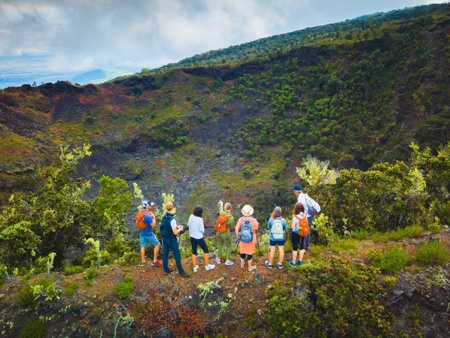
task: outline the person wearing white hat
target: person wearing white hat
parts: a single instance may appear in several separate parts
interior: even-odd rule
[[[256,242],[256,232],[259,227],[257,220],[253,216],[254,211],[252,206],[248,205],[244,205],[244,206],[241,210],[243,217],[239,218],[235,228],[236,236],[239,240],[241,265],[241,269],[245,267],[245,259],[247,259],[248,265],[248,271],[254,271],[256,268],[256,266],[252,264],[253,255],[255,250]]]

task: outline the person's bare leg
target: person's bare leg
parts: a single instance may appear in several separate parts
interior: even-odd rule
[[[279,246],[279,264],[282,264],[284,260],[284,246]]]
[[[154,256],[153,260],[155,263],[158,259],[159,251],[161,247],[161,245],[157,245],[159,246],[155,246],[154,251]]]
[[[269,263],[271,266],[274,258],[275,249],[275,246],[270,246],[269,259]]]
[[[303,250],[300,250],[299,261],[303,262],[301,261],[303,261],[303,257],[305,252],[304,248]]]

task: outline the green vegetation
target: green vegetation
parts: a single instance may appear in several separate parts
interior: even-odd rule
[[[131,296],[134,289],[134,285],[131,280],[133,280],[131,276],[127,276],[124,278],[124,282],[122,282],[118,284],[114,287],[114,293],[119,299],[123,299],[127,298]]]
[[[43,320],[39,319],[40,320],[31,320],[26,323],[25,324],[22,328],[20,332],[20,338],[43,338],[46,336],[47,330],[45,322]]]
[[[281,337],[290,337],[294,336],[303,337],[327,337],[331,335],[342,336],[362,337],[384,335],[388,333],[391,319],[383,313],[383,307],[379,306],[377,299],[382,290],[376,283],[377,270],[358,263],[344,262],[338,259],[332,259],[331,262],[323,262],[319,264],[307,265],[298,271],[301,287],[292,287],[278,283],[267,291],[269,297],[267,311],[265,315],[265,322],[271,334],[281,333]],[[257,326],[251,329],[257,330]]]
[[[369,256],[369,260],[371,265],[375,267],[380,268],[384,272],[389,274],[393,274],[399,271],[405,267],[408,262],[408,254],[398,246],[391,246],[383,253],[380,251],[373,251]]]
[[[79,287],[78,283],[74,282],[75,283],[70,283],[65,290],[65,293],[70,296],[74,296],[76,292],[79,288]]]
[[[430,241],[420,246],[419,245],[415,253],[415,260],[423,264],[435,264],[444,265],[450,261],[450,253],[446,246],[438,242]]]

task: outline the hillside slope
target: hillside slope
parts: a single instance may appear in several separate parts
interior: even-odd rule
[[[198,202],[213,210],[218,198],[233,199],[237,205],[247,199],[261,208],[275,204],[287,205],[288,188],[296,179],[295,168],[308,153],[339,168],[355,167],[365,169],[380,161],[406,160],[410,154],[409,144],[413,139],[421,146],[437,147],[448,142],[450,126],[449,61],[448,36],[450,32],[450,10],[449,4],[390,14],[379,21],[369,17],[346,23],[346,34],[328,35],[335,29],[337,33],[343,24],[327,27],[314,33],[321,36],[307,44],[288,43],[263,57],[226,65],[181,68],[144,75],[119,78],[107,84],[79,86],[64,82],[33,87],[9,88],[0,92],[1,152],[0,189],[5,197],[14,190],[28,190],[34,186],[33,173],[57,156],[59,144],[66,143],[73,145],[92,143],[93,155],[80,165],[80,174],[94,181],[103,175],[120,176],[131,182],[138,182],[145,194],[158,199],[161,192],[176,192],[186,213]],[[274,41],[284,41],[284,36],[277,36]],[[260,196],[259,201],[249,195]]]

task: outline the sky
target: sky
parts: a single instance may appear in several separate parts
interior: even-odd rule
[[[435,3],[449,3],[441,0],[0,0],[0,80],[9,77],[26,78],[28,73],[42,73],[53,74],[85,72],[101,68],[125,69],[134,73],[144,68],[155,68],[206,52],[252,41],[262,38],[312,27],[339,22],[370,14]]]

